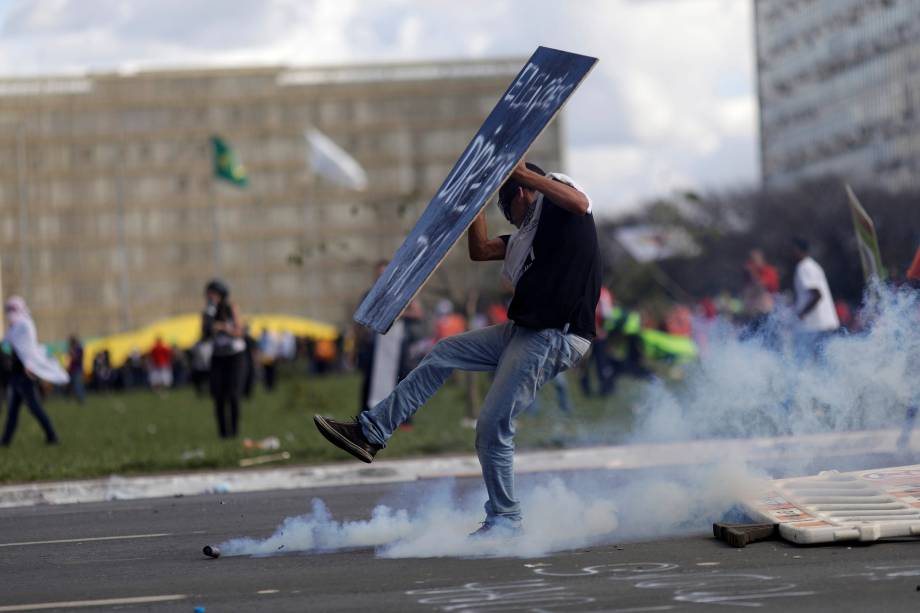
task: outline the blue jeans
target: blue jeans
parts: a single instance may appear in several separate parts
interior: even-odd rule
[[[358,416],[365,436],[371,443],[383,447],[396,429],[416,412],[443,384],[455,369],[470,371],[495,372],[494,380],[481,408],[476,430],[476,447],[489,499],[485,505],[487,523],[503,520],[518,523],[521,518],[520,503],[514,496],[513,457],[514,417],[531,405],[540,386],[555,375],[573,366],[585,353],[590,345],[587,340],[557,329],[538,330],[521,327],[509,322],[442,339],[413,371],[399,383],[390,395],[374,407]]]
[[[45,432],[47,442],[54,443],[58,441],[57,437],[50,419],[39,401],[34,382],[24,374],[16,373],[11,376],[9,385],[8,408],[8,416],[0,444],[9,445],[17,428],[19,414],[22,402],[24,401]]]

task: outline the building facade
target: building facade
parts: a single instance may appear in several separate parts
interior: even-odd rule
[[[30,303],[43,339],[60,339],[71,333],[94,336],[135,328],[166,316],[201,309],[203,284],[215,274],[226,278],[242,311],[293,314],[344,325],[372,281],[374,262],[392,255],[524,61],[508,60],[305,68],[273,67],[144,72],[67,77],[0,80],[0,253],[4,294],[22,293]],[[360,192],[339,187],[310,172],[304,130],[317,128],[356,158],[368,174],[370,189]],[[214,178],[210,138],[216,134],[231,145],[246,169],[250,184],[244,189]],[[554,169],[562,165],[561,129],[558,119],[540,137],[529,157]],[[462,275],[458,248],[436,274],[433,287],[450,288],[452,274]],[[501,217],[492,212],[491,225],[496,228]]]
[[[913,0],[755,0],[756,57],[760,111],[761,167],[764,186],[788,186],[804,179],[833,175],[854,183],[876,184],[895,190],[920,187],[920,2]]]

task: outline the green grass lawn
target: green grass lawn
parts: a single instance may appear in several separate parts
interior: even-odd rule
[[[243,402],[240,439],[225,441],[218,438],[210,398],[196,396],[190,388],[173,391],[162,397],[146,391],[90,395],[84,405],[56,395],[44,403],[61,438],[61,446],[46,447],[40,427],[24,406],[20,415],[19,428],[10,448],[0,448],[0,483],[96,477],[113,474],[126,475],[156,472],[238,467],[240,459],[277,452],[243,448],[242,439],[277,436],[292,458],[279,464],[301,464],[353,460],[326,442],[316,431],[311,418],[315,412],[344,418],[354,415],[360,382],[357,374],[306,377],[289,370],[271,395],[258,388],[252,399]],[[517,444],[519,449],[620,442],[633,425],[630,406],[640,392],[642,383],[623,379],[616,395],[608,399],[582,398],[573,375],[569,385],[576,411],[568,417],[556,408],[554,389],[547,385],[541,392],[538,414],[522,416],[518,424]],[[414,432],[398,432],[380,457],[391,457],[474,452],[474,430],[461,426],[465,405],[464,386],[450,381],[416,414]],[[489,382],[488,376],[479,374],[479,393],[484,393]],[[5,406],[0,417],[5,423]]]

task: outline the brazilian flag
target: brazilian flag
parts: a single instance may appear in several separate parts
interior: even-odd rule
[[[214,149],[214,171],[215,177],[225,180],[237,186],[244,187],[248,184],[245,168],[238,160],[232,148],[219,137],[213,136],[211,139]]]

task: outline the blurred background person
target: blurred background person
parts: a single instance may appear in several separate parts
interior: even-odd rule
[[[172,361],[172,387],[177,388],[185,386],[188,381],[189,363],[187,354],[180,348],[176,342],[171,343]]]
[[[908,451],[910,448],[910,440],[920,406],[920,390],[915,389],[911,401],[906,411],[904,420],[900,434],[897,440],[897,447],[899,451]],[[920,248],[918,248],[911,264],[905,274],[905,283],[912,291],[916,291],[920,290]],[[920,356],[914,355],[911,358],[916,366],[920,360]],[[920,313],[916,313],[916,317],[920,320]],[[919,322],[915,319],[913,323],[917,325]]]
[[[83,365],[84,351],[82,344],[76,335],[70,335],[68,343],[68,362],[67,371],[70,378],[70,392],[81,405],[85,400],[85,391]]]
[[[581,388],[585,396],[590,396],[592,392],[591,377],[591,364],[594,365],[598,381],[598,395],[605,396],[611,394],[615,388],[615,379],[614,362],[610,357],[608,351],[608,332],[605,324],[614,317],[614,297],[612,293],[606,286],[601,286],[599,299],[595,309],[595,322],[597,334],[591,345],[591,361],[584,360],[579,364]]]
[[[248,325],[243,325],[243,337],[245,344],[244,357],[245,367],[245,371],[242,394],[247,400],[251,398],[256,375],[258,347],[258,343],[252,336]]]
[[[766,264],[762,252],[755,249],[750,252],[750,256],[744,265],[746,279],[741,295],[745,323],[740,335],[741,340],[759,338],[768,348],[779,348],[780,341],[775,329],[769,325],[769,319],[775,307],[775,295],[779,287],[779,277],[775,268]]]
[[[240,413],[240,397],[245,375],[245,355],[246,344],[243,338],[243,328],[236,307],[229,300],[229,288],[222,280],[214,279],[207,284],[205,290],[206,307],[202,315],[202,338],[211,342],[213,348],[210,369],[210,389],[213,400],[219,435],[223,439],[237,436]]]
[[[202,338],[190,349],[190,359],[191,379],[197,395],[203,396],[208,385],[210,376],[210,367],[213,348],[211,342]]]
[[[260,336],[258,350],[262,368],[262,379],[265,390],[270,392],[275,388],[276,372],[276,363],[278,351],[278,344],[275,337],[268,328],[264,328]]]
[[[144,358],[139,348],[134,347],[130,352],[122,368],[122,378],[125,389],[130,389],[146,387],[149,382],[148,368]]]
[[[150,351],[149,355],[150,363],[149,380],[151,388],[156,392],[160,393],[172,386],[173,377],[172,366],[173,353],[171,349],[166,345],[161,337],[157,336],[153,346]]]
[[[108,350],[103,350],[96,353],[93,358],[92,367],[92,389],[99,391],[107,391],[111,389],[113,381],[113,374]]]
[[[823,268],[810,255],[810,246],[807,240],[797,236],[793,241],[793,253],[796,263],[794,277],[795,311],[799,320],[795,337],[796,351],[800,358],[813,359],[819,357],[826,340],[839,329],[840,323],[835,309],[834,302]]]
[[[13,296],[6,301],[4,309],[8,325],[5,338],[12,348],[12,367],[9,385],[10,391],[7,419],[0,445],[9,446],[17,428],[19,411],[23,400],[43,429],[48,444],[58,444],[58,438],[51,421],[40,402],[36,387],[36,380],[42,380],[55,385],[64,385],[69,383],[69,376],[60,364],[49,356],[45,348],[38,343],[36,327],[24,300],[18,296]]]
[[[359,411],[363,411],[370,407],[369,400],[376,342],[379,335],[370,329],[355,323],[354,332],[354,342],[353,361],[356,367],[362,374],[362,383],[359,401]],[[374,280],[378,279],[384,272],[388,264],[388,260],[380,260],[374,265]],[[364,292],[361,298],[362,302],[369,292]]]

